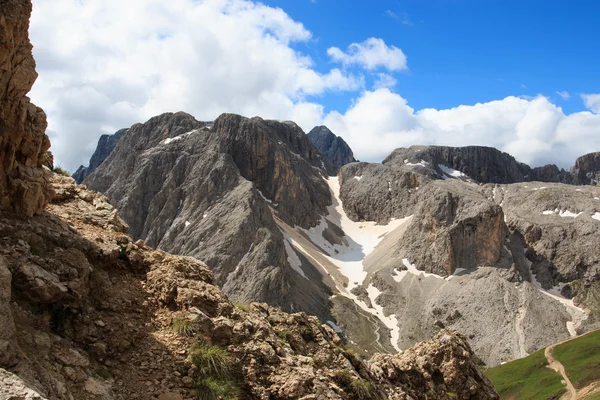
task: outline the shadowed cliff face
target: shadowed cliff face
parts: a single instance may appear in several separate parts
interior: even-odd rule
[[[80,166],[72,176],[77,183],[82,183],[84,179],[97,169],[100,165],[110,154],[114,149],[120,140],[127,131],[127,129],[122,129],[111,135],[102,135],[99,139],[96,149],[91,158],[88,167]]]
[[[335,135],[326,126],[319,126],[312,129],[307,135],[312,144],[314,145],[324,158],[324,162],[327,171],[330,176],[336,175],[341,167],[349,163],[355,162],[352,151],[345,141],[340,137]]]
[[[41,212],[52,196],[52,191],[48,183],[46,173],[42,167],[44,155],[50,146],[49,138],[45,135],[46,117],[43,110],[30,103],[27,95],[37,77],[28,34],[31,6],[29,2],[13,0],[0,0],[0,209],[11,210],[21,215],[28,216]]]

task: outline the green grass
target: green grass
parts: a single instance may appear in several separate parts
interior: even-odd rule
[[[245,312],[249,312],[249,305],[242,303],[238,303],[234,306],[240,310]]]
[[[222,379],[211,377],[204,377],[198,381],[197,386],[198,398],[201,400],[234,400],[239,398],[240,394],[240,389],[235,383],[230,380]]]
[[[53,172],[58,174],[61,175],[69,177],[71,175],[68,172],[59,166],[53,169]]]
[[[575,339],[555,347],[554,356],[565,368],[567,375],[576,389],[580,389],[596,381],[600,381],[600,331],[596,331],[586,335]]]
[[[558,399],[566,390],[565,386],[561,383],[561,376],[547,367],[548,363],[544,355],[544,348],[527,357],[509,362],[503,365],[488,369],[484,373],[492,382],[495,386],[499,394],[501,399],[517,399],[521,400],[530,399]]]
[[[172,321],[172,328],[175,333],[181,336],[185,336],[189,337],[194,335],[197,332],[192,321],[182,318],[175,317]]]
[[[231,372],[233,364],[233,360],[229,352],[221,347],[205,344],[201,342],[198,342],[190,347],[190,360],[198,369],[200,373],[204,376],[216,378],[222,378],[228,376]]]
[[[372,387],[370,382],[360,379],[356,379],[350,384],[352,392],[353,392],[357,399],[362,400],[372,399]]]

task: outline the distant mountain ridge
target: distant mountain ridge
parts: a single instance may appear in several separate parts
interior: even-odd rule
[[[81,165],[72,176],[77,183],[82,183],[84,179],[97,169],[110,154],[114,149],[119,141],[124,135],[127,132],[128,128],[124,128],[111,135],[102,135],[99,139],[96,149],[90,159],[88,167]]]

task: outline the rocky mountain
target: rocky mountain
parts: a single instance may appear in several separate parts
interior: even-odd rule
[[[432,175],[443,179],[449,177],[449,170],[458,171],[479,183],[511,183],[535,181],[569,183],[577,183],[574,173],[559,169],[556,165],[549,165],[533,168],[517,161],[510,155],[493,148],[481,146],[451,147],[437,146],[412,146],[408,148],[400,148],[393,151],[382,163],[401,167],[405,164],[410,168],[416,166],[421,169],[426,170]]]
[[[590,153],[582,156],[577,159],[574,166],[571,171],[575,178],[574,177],[575,182],[581,184],[598,185],[600,182],[600,152],[596,152],[594,153]]]
[[[336,175],[341,167],[349,163],[356,162],[353,156],[353,152],[344,140],[340,137],[334,134],[325,126],[319,126],[314,128],[308,133],[308,137],[311,142],[324,157],[327,173],[332,176]]]
[[[99,138],[97,146],[95,151],[91,157],[88,167],[81,165],[72,176],[77,183],[81,183],[88,176],[97,169],[100,164],[107,158],[114,149],[121,138],[127,131],[127,129],[122,129],[111,135],[103,135]]]
[[[41,111],[11,90],[0,92],[0,104],[21,113],[26,119],[15,119],[2,113],[3,156],[14,156],[17,169],[24,169],[28,176],[5,168],[7,186],[3,186],[4,206],[0,213],[0,399],[150,399],[177,400],[197,398],[290,399],[467,399],[495,399],[499,397],[488,379],[480,371],[466,337],[451,329],[441,330],[436,336],[399,355],[377,355],[368,360],[350,348],[333,328],[304,313],[288,314],[262,303],[234,305],[214,283],[214,276],[204,263],[194,258],[169,255],[127,235],[128,227],[106,197],[46,168],[39,161],[44,155],[46,136],[19,106],[35,111],[39,118]],[[319,184],[310,180],[318,159],[291,123],[284,129],[269,122],[225,116],[214,124],[215,139],[204,127],[199,133],[210,140],[202,141],[221,161],[221,171],[232,173],[239,164],[234,193],[218,192],[230,196],[248,193],[242,200],[261,202],[256,189],[240,181],[251,178],[282,203],[282,218],[308,224],[313,215],[301,216],[288,209],[289,194],[280,194],[278,183],[261,169],[269,162],[262,157],[248,164],[246,141],[238,142],[247,133],[270,154],[274,149],[279,163],[291,168],[276,176],[302,180],[307,185],[294,193],[301,198],[319,192]],[[27,0],[0,0],[0,33],[18,41],[4,41],[9,51],[21,52],[21,62],[0,70],[0,82],[13,82],[33,71],[27,27],[32,4]],[[179,113],[151,121],[162,128],[165,137],[142,137],[136,147],[144,154],[155,152],[156,143],[186,141],[179,133],[199,128],[193,118]],[[277,152],[278,140],[297,151],[303,162],[285,151]],[[254,124],[272,129],[271,135],[256,135]],[[215,175],[211,191],[228,177]],[[269,233],[264,230],[256,238],[258,247]],[[159,151],[167,159],[176,156],[169,151]],[[238,217],[249,206],[241,203]],[[132,137],[143,127],[129,129]],[[146,175],[148,187],[154,182]]]
[[[217,283],[235,299],[264,301],[290,311],[302,310],[331,323],[367,354],[398,351],[430,336],[441,326],[452,326],[467,334],[478,355],[490,365],[521,357],[546,345],[595,327],[600,322],[588,303],[594,296],[586,282],[596,282],[600,250],[593,245],[600,240],[594,198],[600,196],[598,188],[529,182],[534,178],[569,182],[573,175],[552,166],[533,169],[494,149],[481,147],[453,148],[421,146],[395,150],[382,164],[352,162],[342,167],[335,178],[322,169],[320,150],[313,147],[296,125],[225,114],[208,127],[201,127],[190,115],[178,113],[162,115],[130,130],[104,164],[85,181],[90,187],[102,191],[120,208],[134,235],[164,250],[205,260],[215,271]],[[277,281],[262,278],[265,270],[277,272]],[[247,238],[260,236],[261,240],[240,241],[242,225]],[[215,158],[221,156],[228,172],[224,173]],[[231,184],[217,186],[216,175]],[[182,127],[179,118],[194,123]],[[315,131],[331,138],[324,128]],[[165,157],[172,145],[174,156]],[[247,225],[238,223],[240,214]]]

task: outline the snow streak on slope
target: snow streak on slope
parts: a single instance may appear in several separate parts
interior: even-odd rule
[[[572,337],[577,336],[576,327],[577,329],[588,316],[584,310],[574,305],[573,299],[567,299],[560,294],[561,287],[555,287],[549,290],[545,290],[537,280],[536,276],[531,269],[532,262],[525,258],[526,262],[529,267],[531,278],[531,282],[534,287],[544,294],[556,300],[565,305],[567,312],[572,316],[572,321],[568,321],[566,324],[567,329]]]
[[[318,226],[308,229],[296,228],[307,235],[313,243],[322,249],[329,260],[339,268],[341,273],[348,278],[348,292],[358,285],[362,284],[367,275],[363,267],[363,259],[373,251],[387,233],[392,231],[408,221],[410,217],[392,221],[386,225],[379,225],[372,221],[364,221],[356,222],[349,219],[343,210],[342,203],[339,197],[339,181],[337,177],[330,177],[327,181],[331,191],[333,203],[328,208],[328,215],[322,218]],[[323,233],[328,227],[328,221],[342,229],[345,235],[343,238],[348,244],[332,244],[324,238]]]
[[[393,346],[397,351],[401,351],[397,344],[399,336],[399,328],[395,315],[386,316],[383,307],[376,304],[375,300],[379,295],[378,289],[371,285],[369,289],[373,307],[369,306],[350,291],[363,283],[367,275],[362,261],[374,251],[385,235],[409,221],[411,217],[395,220],[386,225],[379,225],[371,221],[356,222],[349,219],[343,209],[339,195],[340,188],[338,177],[330,177],[327,181],[332,197],[332,205],[328,207],[326,216],[322,217],[318,226],[308,229],[298,227],[294,228],[322,251],[319,255],[311,254],[311,249],[307,248],[291,238],[287,240],[294,248],[306,256],[324,271],[328,271],[328,267],[318,260],[323,259],[339,270],[339,274],[328,273],[334,281],[337,289],[341,294],[352,300],[363,310],[377,317],[391,332]],[[324,232],[334,225],[341,229],[345,235],[339,239],[340,244],[333,244],[324,238]],[[347,283],[343,281],[343,277],[347,279]]]

